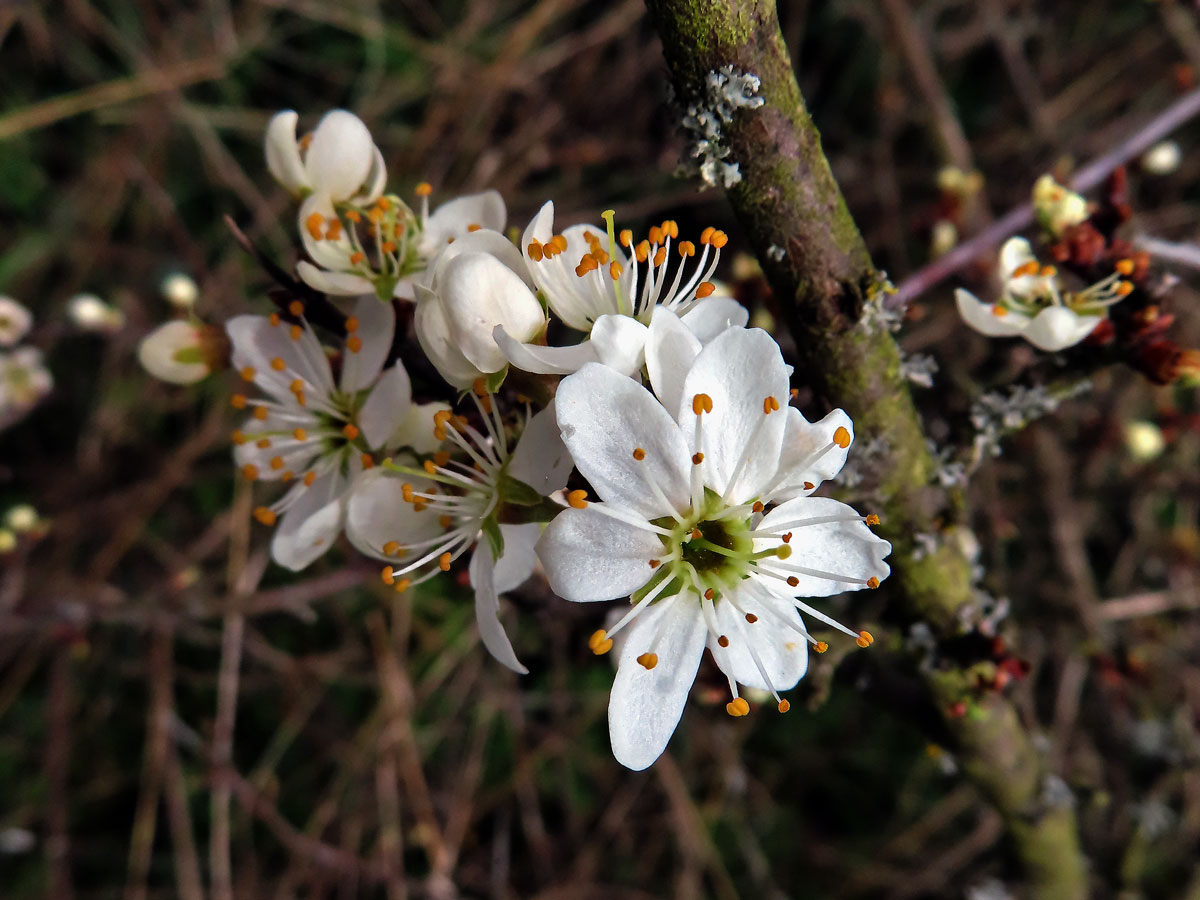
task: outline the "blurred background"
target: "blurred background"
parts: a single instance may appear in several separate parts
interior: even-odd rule
[[[229,463],[232,376],[217,375],[189,389],[156,382],[136,365],[137,341],[175,314],[161,287],[176,272],[197,283],[196,316],[215,325],[242,311],[268,312],[268,278],[230,236],[227,215],[286,269],[297,259],[294,206],[267,174],[260,143],[270,115],[292,107],[309,129],[329,107],[351,108],[369,124],[399,194],[431,181],[437,199],[493,186],[519,228],[550,197],[562,222],[596,221],[605,207],[636,229],[672,216],[688,234],[713,223],[744,249],[722,194],[674,176],[682,147],[659,47],[639,1],[9,0],[0,4],[0,291],[29,306],[55,389],[27,417],[0,433],[0,510],[31,503],[40,517],[0,558],[0,896],[106,898],[266,898],[1008,898],[1020,890],[998,817],[964,780],[915,676],[928,635],[888,626],[887,586],[845,608],[880,639],[870,653],[826,653],[792,696],[792,713],[727,717],[723,682],[706,660],[678,734],[653,770],[630,774],[610,758],[605,714],[613,667],[586,647],[604,611],[556,600],[537,578],[512,598],[507,620],[528,677],[504,671],[477,644],[465,574],[400,598],[378,583],[375,566],[342,545],[297,576],[268,563],[269,532],[251,522],[252,492]],[[1200,898],[1200,530],[1200,418],[1195,387],[1155,388],[1127,369],[1112,369],[979,467],[970,491],[981,566],[980,597],[1002,680],[1060,777],[1045,785],[1046,802],[1076,805],[1098,898]],[[814,0],[781,4],[783,27],[830,161],[878,263],[896,282],[1028,197],[1037,175],[1070,169],[1109,150],[1198,82],[1200,17],[1190,1]],[[917,299],[899,336],[906,350],[937,361],[931,387],[914,386],[932,435],[949,442],[976,394],[1011,382],[1035,360],[1033,349],[968,333],[953,310],[954,284],[986,290],[991,257]],[[1180,344],[1197,345],[1196,262],[1200,121],[1129,168],[1130,236],[1148,235],[1177,249],[1179,283],[1165,300]],[[772,324],[772,304],[751,263],[727,252],[722,273],[762,326]],[[80,327],[67,313],[79,293],[95,293],[125,317],[104,334]],[[869,512],[870,486],[848,478],[841,495]]]

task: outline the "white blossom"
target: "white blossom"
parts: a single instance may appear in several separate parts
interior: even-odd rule
[[[571,226],[558,235],[553,232],[554,203],[547,202],[527,227],[520,243],[531,279],[544,296],[551,311],[568,326],[589,336],[582,343],[565,347],[548,347],[496,328],[495,340],[511,364],[526,371],[547,374],[569,374],[588,362],[600,362],[629,376],[639,371],[644,364],[648,326],[659,308],[673,313],[703,343],[728,328],[745,326],[749,313],[732,298],[715,296],[716,287],[711,279],[728,236],[712,227],[700,234],[700,251],[692,241],[678,241],[678,225],[671,220],[650,228],[648,238],[636,243],[630,230],[615,231],[613,211],[605,211],[606,230],[584,225]]]
[[[1085,222],[1090,216],[1085,198],[1061,185],[1051,175],[1045,174],[1037,180],[1032,191],[1032,200],[1037,220],[1051,236],[1060,237],[1067,228]]]
[[[644,769],[662,753],[679,719],[706,645],[728,679],[732,698],[725,708],[736,717],[750,711],[738,685],[771,692],[783,712],[790,706],[778,693],[793,686],[806,671],[808,643],[824,648],[804,627],[801,611],[869,645],[870,634],[850,630],[801,600],[875,586],[890,572],[883,560],[891,546],[871,533],[865,518],[841,502],[809,495],[840,469],[852,440],[851,422],[839,409],[813,425],[788,404],[788,370],[771,336],[757,329],[728,329],[703,347],[673,315],[656,315],[652,325],[669,329],[674,339],[647,341],[647,364],[655,394],[610,368],[590,363],[560,383],[555,404],[564,440],[576,465],[603,502],[589,502],[582,491],[572,492],[570,508],[551,521],[537,549],[553,590],[570,601],[601,601],[629,595],[634,605],[614,627],[593,634],[590,645],[597,654],[613,648],[613,636],[628,627],[609,706],[610,737],[616,759],[632,769]]]
[[[540,523],[504,524],[497,519],[503,505],[530,506],[565,485],[572,465],[560,438],[552,406],[531,417],[511,453],[499,411],[487,393],[474,397],[483,431],[446,409],[435,415],[435,432],[451,449],[437,453],[418,468],[393,461],[361,478],[350,497],[346,534],[360,551],[389,563],[382,573],[383,580],[400,592],[448,570],[456,559],[470,551],[469,574],[475,594],[476,620],[483,644],[500,663],[521,674],[528,671],[517,658],[499,617],[499,594],[516,588],[530,576],[535,565],[534,546],[541,532]]]
[[[270,547],[275,561],[293,570],[302,569],[325,552],[342,529],[347,498],[356,477],[399,447],[424,441],[422,432],[432,429],[432,412],[425,422],[413,414],[409,377],[399,361],[385,369],[394,331],[394,310],[372,297],[362,297],[348,319],[337,379],[328,356],[303,314],[303,306],[296,300],[289,311],[295,322],[287,322],[277,313],[267,317],[249,315],[232,318],[225,326],[232,344],[232,362],[245,381],[254,383],[266,396],[254,398],[239,394],[232,397],[235,408],[252,410],[252,414],[234,435],[234,457],[244,477],[251,480],[280,481],[290,487],[273,505],[257,507],[254,514],[264,525],[278,525]]]
[[[28,333],[32,323],[32,315],[25,307],[10,297],[0,295],[0,347],[11,347],[15,345]]]
[[[1011,238],[1001,247],[1000,270],[1003,286],[1000,298],[994,304],[983,303],[967,290],[958,289],[955,296],[959,312],[966,323],[975,330],[990,337],[1021,336],[1039,349],[1052,352],[1065,349],[1078,343],[1088,336],[1107,315],[1107,308],[1121,300],[1131,292],[1132,284],[1121,277],[1132,272],[1132,261],[1121,260],[1112,274],[1081,291],[1071,293],[1061,287],[1055,267],[1041,265],[1034,255],[1028,241],[1022,238]]]
[[[195,383],[208,376],[212,370],[206,326],[189,321],[175,320],[163,324],[144,337],[138,346],[138,359],[143,368],[154,377],[173,384],[185,385]]]
[[[25,346],[8,353],[0,353],[0,427],[4,427],[23,417],[53,388],[53,378],[44,364],[41,352],[36,348]]]
[[[381,153],[374,143],[367,127],[356,115],[336,108],[325,115],[311,134],[296,139],[297,112],[288,110],[276,114],[268,124],[264,148],[268,169],[278,182],[294,194],[314,194],[327,196],[334,203],[349,201],[359,204],[370,204],[381,196],[386,179],[386,169]]]
[[[68,316],[79,329],[101,333],[111,333],[119,330],[124,326],[125,316],[122,311],[106,303],[95,294],[79,294],[68,300]]]

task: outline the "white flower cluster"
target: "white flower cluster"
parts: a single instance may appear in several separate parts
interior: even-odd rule
[[[16,346],[25,338],[33,324],[32,314],[23,306],[8,296],[0,296],[0,429],[8,427],[26,416],[53,389],[53,378],[44,364],[41,350],[29,345]]]
[[[847,628],[809,604],[809,599],[876,586],[887,576],[890,545],[870,531],[878,520],[813,492],[842,469],[853,439],[853,423],[840,409],[813,423],[791,405],[790,370],[769,334],[747,326],[747,312],[711,281],[728,236],[712,227],[688,241],[671,220],[652,227],[640,241],[606,212],[603,226],[575,225],[557,231],[550,201],[527,224],[516,246],[504,233],[506,206],[495,191],[456,199],[428,213],[429,186],[421,186],[419,213],[386,191],[385,165],[364,124],[348,112],[334,111],[297,141],[295,112],[280,113],[269,126],[265,148],[270,171],[301,198],[298,227],[307,256],[297,270],[307,284],[346,304],[343,333],[332,347],[320,339],[300,299],[269,316],[238,316],[227,324],[234,368],[258,393],[232,398],[249,416],[234,435],[236,461],[245,477],[284,484],[282,496],[254,514],[274,531],[272,556],[287,568],[302,569],[327,550],[342,532],[359,551],[383,562],[382,581],[401,592],[449,570],[466,555],[481,639],[501,664],[525,672],[500,621],[499,595],[526,581],[539,563],[557,595],[580,603],[629,598],[626,614],[589,640],[596,655],[620,646],[609,720],[614,754],[626,767],[645,769],[662,753],[679,720],[706,647],[730,684],[729,714],[746,716],[745,687],[772,693],[781,713],[790,705],[781,695],[806,673],[809,647],[827,649],[804,624],[808,616],[868,647],[872,635]],[[414,403],[409,376],[394,347],[398,308],[393,298],[411,300],[419,346],[449,386],[463,391],[467,403]],[[504,410],[497,391],[510,368],[555,394],[539,411]],[[729,71],[714,86],[729,107],[753,106],[754,81]],[[553,318],[577,339],[548,347],[545,334]]]

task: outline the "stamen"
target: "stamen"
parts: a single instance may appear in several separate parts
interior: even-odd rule
[[[259,506],[254,511],[255,518],[262,524],[269,527],[274,525],[276,521],[276,513],[269,508],[264,506]]]
[[[567,497],[569,505],[575,509],[585,509],[588,505],[586,490],[577,489],[568,493]]]
[[[613,648],[613,640],[610,638],[605,630],[601,629],[593,633],[589,639],[588,646],[596,656],[607,654]]]
[[[852,440],[849,431],[843,426],[839,426],[835,431],[833,438],[833,442],[839,447],[843,449],[847,448]]]
[[[733,717],[741,717],[745,716],[749,713],[750,709],[748,702],[744,698],[736,697],[726,705],[726,710],[729,715]]]
[[[823,641],[817,641],[813,646],[814,651],[820,654],[825,653],[829,649],[829,645]]]
[[[634,449],[632,454],[634,459],[638,461],[644,460],[646,455],[646,451],[642,448],[639,447]]]
[[[868,632],[864,630],[859,632],[859,635],[856,641],[857,645],[861,648],[866,648],[870,646],[874,643],[874,637]]]
[[[648,652],[642,654],[637,657],[637,662],[647,670],[651,670],[655,668],[658,662],[658,655]]]

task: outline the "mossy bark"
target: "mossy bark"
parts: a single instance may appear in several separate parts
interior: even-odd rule
[[[900,367],[900,351],[888,330],[863,325],[863,309],[879,278],[822,150],[819,134],[805,107],[778,24],[774,3],[767,0],[646,0],[682,105],[705,102],[706,76],[728,65],[761,78],[761,108],[738,108],[721,134],[743,178],[728,191],[729,199],[776,295],[798,349],[798,375],[818,393],[846,409],[854,419],[859,447],[872,442],[873,483],[883,503],[881,533],[893,542],[892,575],[887,584],[899,621],[926,621],[944,638],[953,636],[971,599],[969,565],[953,540],[942,540],[934,553],[918,553],[915,534],[945,534],[962,516],[962,496],[934,484],[935,464]],[[999,693],[980,693],[967,670],[942,668],[928,675],[925,681],[955,740],[964,771],[1002,814],[1034,897],[1070,900],[1087,896],[1087,877],[1072,809],[1046,806],[1042,764],[1012,705]]]

